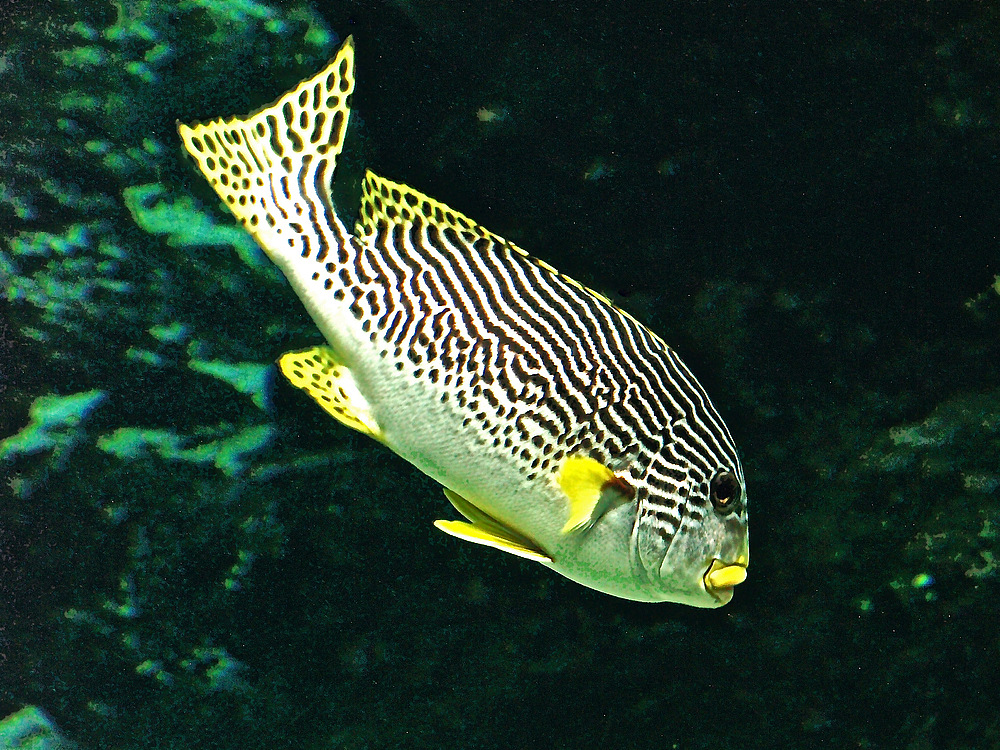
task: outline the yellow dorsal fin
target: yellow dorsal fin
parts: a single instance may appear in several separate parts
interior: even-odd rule
[[[486,239],[501,245],[509,244],[502,238],[492,233],[465,215],[430,197],[404,184],[395,182],[367,170],[363,184],[359,219],[355,227],[355,234],[360,237],[371,237],[376,234],[380,221],[391,225],[410,223],[418,220],[436,227],[439,231],[452,230],[458,233],[470,244],[480,239]]]
[[[586,456],[573,455],[566,459],[557,476],[557,481],[569,500],[570,513],[561,533],[584,530],[591,527],[611,506],[634,493],[611,469],[594,459]]]
[[[438,520],[434,523],[435,527],[455,537],[474,543],[495,548],[523,558],[545,563],[553,561],[533,541],[508,527],[459,495],[445,488],[444,493],[451,503],[470,523],[458,521]]]
[[[469,245],[481,239],[485,239],[529,259],[533,263],[578,288],[583,289],[597,297],[610,306],[615,306],[608,298],[563,274],[546,262],[531,255],[520,247],[493,233],[470,218],[439,201],[404,184],[392,181],[367,170],[362,186],[362,197],[359,218],[355,226],[355,235],[360,238],[371,239],[377,235],[379,224],[400,225],[417,222],[436,227],[441,232],[453,230]]]
[[[305,390],[326,412],[345,425],[381,441],[382,433],[367,401],[358,389],[352,374],[348,368],[337,363],[330,348],[320,346],[302,351],[285,353],[278,361],[281,372],[295,387]]]
[[[289,222],[264,196],[270,195],[272,189],[279,190],[280,180],[314,178],[329,200],[329,188],[337,157],[342,150],[350,112],[349,98],[355,86],[353,38],[348,37],[329,64],[317,74],[305,80],[270,104],[246,116],[215,119],[208,123],[178,124],[178,131],[186,150],[195,160],[200,170],[236,217],[257,237],[266,237]]]

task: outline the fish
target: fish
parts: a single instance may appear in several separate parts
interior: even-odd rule
[[[459,518],[435,520],[434,527],[453,537],[533,561],[587,587],[627,600],[677,603],[710,609],[728,603],[748,572],[749,552],[746,484],[738,452],[728,428],[694,375],[659,336],[608,300],[465,215],[415,189],[367,170],[362,180],[359,214],[351,230],[337,213],[332,196],[334,172],[345,141],[356,77],[354,40],[348,37],[325,68],[251,114],[177,125],[182,145],[222,201],[283,273],[323,337],[324,344],[283,354],[277,362],[281,373],[335,420],[381,443],[440,484]]]

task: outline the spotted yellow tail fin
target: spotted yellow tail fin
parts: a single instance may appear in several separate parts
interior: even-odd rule
[[[178,123],[178,131],[185,148],[226,205],[279,266],[289,252],[306,258],[336,242],[342,246],[347,234],[334,212],[329,191],[337,158],[343,147],[350,111],[350,97],[355,86],[353,40],[349,36],[326,68],[251,115],[188,125]],[[317,216],[326,216],[320,227]]]

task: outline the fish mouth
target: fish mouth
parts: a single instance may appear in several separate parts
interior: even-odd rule
[[[724,604],[728,602],[733,596],[733,588],[746,580],[747,576],[747,562],[739,561],[732,563],[727,563],[715,557],[704,575],[703,580],[705,591]]]

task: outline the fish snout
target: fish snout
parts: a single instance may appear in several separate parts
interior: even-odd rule
[[[703,578],[705,589],[708,593],[724,604],[731,600],[734,587],[745,581],[747,577],[747,561],[742,558],[733,563],[727,563],[715,557],[711,563]]]

